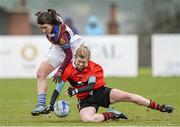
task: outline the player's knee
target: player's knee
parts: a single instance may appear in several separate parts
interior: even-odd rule
[[[80,121],[87,122],[95,122],[94,117],[92,116],[86,116],[88,115],[84,116],[80,118],[82,120]]]
[[[93,117],[92,115],[90,122],[99,122],[103,120],[99,115],[94,115]]]
[[[123,95],[123,99],[126,100],[131,100],[132,98],[131,94],[127,93],[124,93]]]
[[[45,73],[39,70],[36,72],[36,75],[39,80],[40,79],[45,79],[47,76]]]
[[[84,117],[82,118],[81,116],[81,121],[84,122],[91,122],[91,118],[89,117]]]
[[[100,121],[97,117],[91,116],[92,117],[87,117],[81,118],[81,121],[86,122],[99,122]]]

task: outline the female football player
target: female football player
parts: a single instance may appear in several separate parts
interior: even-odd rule
[[[36,13],[37,19],[37,23],[39,27],[52,45],[47,56],[41,63],[37,71],[37,85],[38,99],[36,107],[31,113],[33,115],[39,115],[45,108],[46,98],[47,86],[48,88],[47,81],[47,77],[51,72],[57,68],[58,68],[57,72],[54,74],[53,79],[54,82],[57,83],[61,81],[61,76],[64,70],[69,63],[72,59],[74,55],[73,55],[82,43],[81,37],[74,33],[72,31],[67,25],[63,23],[61,17],[56,11],[52,9],[48,9],[48,11]]]
[[[173,109],[174,108],[170,105],[161,105],[152,100],[149,100],[139,95],[131,93],[126,92],[118,89],[112,88],[105,86],[106,84],[104,80],[103,70],[101,66],[97,64],[90,60],[90,52],[86,46],[81,45],[77,51],[76,52],[75,56],[75,60],[70,63],[66,68],[62,76],[62,81],[59,83],[54,91],[55,93],[55,91],[60,93],[62,89],[61,89],[65,82],[67,81],[71,84],[71,88],[70,86],[67,91],[67,95],[71,96],[76,95],[78,100],[78,104],[80,115],[80,119],[85,122],[98,122],[110,119],[127,119],[127,116],[121,112],[119,112],[116,110],[112,110],[98,114],[97,111],[100,106],[107,108],[108,108],[110,104],[113,104],[119,102],[131,102],[140,105],[145,106],[152,109],[158,110],[162,112],[166,112],[171,113]],[[50,104],[46,109],[46,113],[48,113],[53,110],[54,101],[56,100],[57,96],[56,95],[55,97],[53,93]]]

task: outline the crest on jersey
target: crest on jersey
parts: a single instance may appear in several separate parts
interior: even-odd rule
[[[65,44],[65,42],[64,38],[61,38],[60,40],[60,44]]]

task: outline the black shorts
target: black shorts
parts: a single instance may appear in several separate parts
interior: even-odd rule
[[[96,111],[97,111],[100,106],[107,108],[109,107],[110,103],[110,95],[109,95],[111,90],[112,90],[111,88],[102,86],[102,87],[92,93],[94,94],[90,96],[85,99],[78,100],[78,105],[79,111],[84,108],[87,107],[95,107]]]

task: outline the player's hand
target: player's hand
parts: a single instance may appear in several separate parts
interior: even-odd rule
[[[54,75],[53,78],[53,82],[57,83],[61,82],[61,80],[62,72],[58,70]]]
[[[67,92],[69,96],[70,97],[71,97],[79,92],[78,91],[78,90],[71,87],[70,86],[67,90]]]

